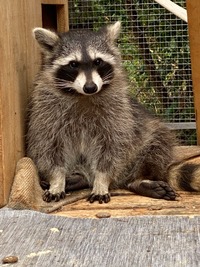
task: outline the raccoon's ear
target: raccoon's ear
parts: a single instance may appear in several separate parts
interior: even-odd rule
[[[59,37],[56,33],[46,29],[42,28],[34,28],[33,31],[34,38],[35,38],[41,47],[45,50],[49,52],[51,52],[53,48],[57,41],[58,41]]]
[[[107,31],[107,36],[111,41],[115,41],[119,36],[121,29],[121,23],[122,22],[118,21],[113,24],[111,24],[106,27]]]

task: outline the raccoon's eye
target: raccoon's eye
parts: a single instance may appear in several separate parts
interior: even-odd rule
[[[98,58],[94,60],[94,64],[97,66],[98,66],[104,61],[100,58]]]
[[[69,61],[69,66],[74,69],[79,67],[79,62],[75,61],[71,61],[70,63]]]

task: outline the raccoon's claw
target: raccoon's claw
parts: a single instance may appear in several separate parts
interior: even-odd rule
[[[108,203],[110,200],[110,194],[100,195],[91,194],[88,198],[87,201],[90,201],[88,202],[93,203],[95,201],[99,201],[99,202],[101,205],[104,201],[104,203]]]
[[[66,194],[64,193],[66,192],[56,193],[58,194],[53,194],[48,190],[46,190],[43,195],[43,200],[47,202],[51,202],[53,199],[56,203],[57,202],[61,199],[64,199]]]

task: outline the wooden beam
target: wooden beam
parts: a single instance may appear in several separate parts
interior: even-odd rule
[[[68,0],[67,2],[66,0],[64,5],[57,5],[57,31],[60,32],[65,32],[69,30],[69,26],[68,9]]]
[[[169,11],[178,17],[186,22],[187,22],[187,11],[183,8],[180,6],[169,0],[155,0],[157,3],[161,5]]]
[[[41,4],[45,4],[58,5],[63,5],[67,3],[69,1],[65,0],[41,0]]]
[[[166,126],[172,130],[183,130],[190,129],[188,130],[192,129],[196,129],[196,123],[194,122],[179,122],[177,123],[165,123]]]
[[[200,15],[199,17],[200,11],[200,1],[194,0],[187,0],[186,3],[187,3],[188,21],[189,36],[190,46],[191,59],[192,69],[193,92],[194,94],[194,102],[196,118],[197,138],[198,145],[200,145]]]

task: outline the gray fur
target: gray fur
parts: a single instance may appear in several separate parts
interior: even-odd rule
[[[73,172],[78,172],[85,177],[92,188],[92,192],[89,201],[109,202],[110,198],[109,187],[124,187],[143,195],[160,198],[175,199],[175,193],[167,183],[167,170],[172,160],[172,154],[175,141],[174,137],[162,122],[152,116],[135,100],[130,98],[126,77],[122,69],[119,51],[114,42],[119,33],[119,23],[102,28],[97,33],[85,30],[66,33],[57,37],[39,28],[34,31],[35,37],[42,47],[44,55],[42,67],[36,78],[35,85],[29,107],[29,118],[27,138],[27,155],[33,159],[36,164],[42,178],[50,182],[50,188],[44,192],[44,201],[58,200],[65,195],[65,177],[73,177]],[[88,61],[87,51],[88,47],[93,48],[106,56],[111,55],[114,77],[110,78],[109,83],[96,93],[89,95],[77,93],[75,87],[71,93],[59,90],[55,79],[55,72],[59,67],[59,61],[77,53],[82,55],[81,62]]]

